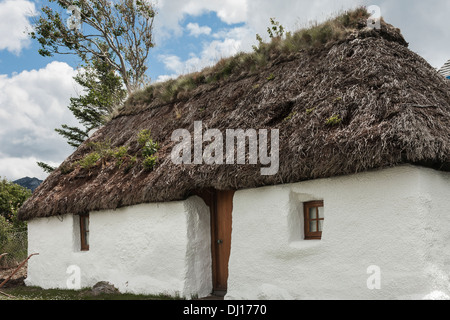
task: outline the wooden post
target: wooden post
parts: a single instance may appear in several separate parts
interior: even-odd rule
[[[39,253],[34,253],[36,254],[32,254],[26,259],[13,271],[11,275],[0,284],[0,288],[1,288],[17,273],[25,264],[31,257],[35,255],[39,255]]]

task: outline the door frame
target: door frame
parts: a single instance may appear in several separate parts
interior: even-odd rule
[[[211,245],[212,277],[212,281],[213,293],[217,295],[225,295],[228,287],[218,287],[218,278],[219,277],[217,265],[217,246],[216,246],[218,239],[216,235],[217,233],[217,215],[218,195],[224,192],[228,192],[232,193],[232,198],[233,200],[236,190],[221,191],[213,189],[201,190],[203,191],[196,192],[196,194],[203,199],[206,204],[210,209],[210,223]],[[230,227],[230,232],[228,236],[230,243],[230,253],[231,251],[231,233],[232,231]],[[232,224],[232,216],[233,210],[231,209],[230,217],[231,219],[231,226]],[[229,269],[228,262],[229,264],[229,257],[228,255],[227,270],[227,274]]]

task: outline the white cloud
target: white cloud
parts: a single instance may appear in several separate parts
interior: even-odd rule
[[[313,2],[304,0],[284,0],[282,5],[271,0],[246,0],[212,1],[190,0],[186,1],[176,0],[159,1],[159,14],[158,19],[160,24],[157,33],[164,35],[172,34],[176,36],[182,36],[181,24],[185,15],[197,16],[209,12],[216,12],[218,17],[224,22],[230,24],[245,23],[241,26],[218,30],[211,34],[214,39],[210,42],[201,42],[202,50],[199,55],[191,54],[190,58],[183,61],[175,55],[160,55],[160,59],[169,71],[178,75],[201,70],[203,68],[214,64],[222,58],[231,56],[241,51],[248,52],[256,42],[256,33],[261,34],[264,38],[271,17],[275,18],[288,30],[295,30],[307,24],[312,20],[323,20],[332,14],[361,4],[360,0],[318,0]],[[189,23],[186,28],[194,35],[203,33],[209,34],[213,31],[207,26],[204,30],[196,23]],[[158,79],[168,79],[167,75]],[[173,74],[169,77],[173,78]]]
[[[20,53],[23,48],[27,48],[30,44],[30,40],[27,34],[27,32],[31,30],[31,26],[29,18],[37,14],[34,3],[26,0],[5,0],[0,3],[0,50],[7,50],[17,55]]]
[[[448,31],[448,14],[450,11],[450,2],[447,0],[436,0],[432,3],[425,1],[412,1],[400,0],[394,1],[382,0],[377,4],[380,6],[382,15],[388,22],[401,29],[405,38],[410,44],[410,49],[423,57],[435,68],[440,68],[450,57],[450,34]]]
[[[229,57],[234,55],[241,51],[248,51],[251,47],[252,43],[250,39],[254,39],[254,35],[250,29],[246,27],[239,27],[226,30],[222,30],[212,35],[215,40],[208,42],[203,42],[200,54],[191,53],[189,58],[183,61],[181,58],[175,55],[160,55],[159,60],[163,62],[167,70],[168,70],[173,74],[158,77],[157,82],[174,78],[176,76],[193,72],[199,71],[204,68],[216,64],[220,59]]]
[[[165,82],[172,79],[176,79],[179,75],[177,74],[173,74],[171,75],[162,75],[158,76],[158,77],[154,82],[156,83]]]
[[[186,27],[190,33],[190,35],[197,37],[201,35],[208,35],[210,34],[212,30],[210,27],[206,26],[199,26],[199,24],[195,23],[189,23]]]
[[[184,73],[183,72],[184,65],[179,57],[174,55],[159,55],[159,60],[163,62],[166,68],[167,69],[178,74]]]
[[[155,21],[155,30],[156,42],[159,43],[173,35],[180,36],[183,34],[183,29],[180,23],[186,15],[196,17],[209,12],[216,12],[218,17],[225,23],[230,24],[245,22],[247,18],[247,4],[248,0],[210,0],[206,1],[202,0],[158,0],[156,4],[158,15]]]
[[[35,177],[39,179],[44,180],[48,175],[39,168],[38,168],[36,164],[40,159],[33,157],[22,158],[16,157],[9,157],[7,158],[0,158],[0,165],[3,176],[0,176],[0,178],[6,178],[7,180],[14,181],[24,177]],[[48,164],[54,166],[58,166],[59,163],[52,162],[48,162]]]
[[[448,31],[446,15],[450,10],[450,2],[443,0],[435,0],[431,6],[428,2],[399,0],[395,1],[380,0],[376,3],[369,0],[284,0],[277,2],[270,0],[240,0],[220,1],[212,0],[208,1],[196,0],[159,0],[160,15],[158,19],[159,29],[157,36],[163,38],[168,35],[182,36],[183,32],[181,25],[187,15],[196,17],[209,12],[215,12],[222,21],[229,24],[244,23],[241,27],[218,31],[214,29],[210,34],[215,40],[208,43],[199,43],[202,47],[202,52],[183,61],[172,55],[165,66],[172,66],[168,69],[179,74],[194,71],[211,64],[223,57],[237,52],[250,50],[252,45],[256,44],[255,35],[259,34],[268,41],[266,30],[269,24],[270,18],[276,18],[289,32],[308,26],[314,22],[320,22],[343,11],[363,5],[370,5],[375,4],[380,6],[382,14],[386,21],[401,29],[412,50],[424,57],[433,66],[439,69],[450,57],[450,35]]]
[[[66,63],[52,62],[42,69],[22,72],[11,76],[0,75],[0,175],[12,180],[26,176],[42,176],[42,170],[36,166],[36,160],[54,164],[60,163],[74,151],[67,143],[65,139],[57,134],[53,129],[58,128],[63,124],[77,125],[77,122],[67,107],[70,97],[75,96],[79,89],[73,79],[76,71]]]
[[[159,38],[163,39],[170,35],[181,36],[183,29],[180,24],[187,15],[197,17],[203,14],[211,12],[216,12],[217,16],[225,23],[230,25],[240,23],[244,23],[256,33],[264,33],[269,23],[269,18],[274,17],[289,29],[294,29],[305,24],[309,21],[314,20],[322,20],[333,14],[346,9],[355,7],[370,1],[366,0],[318,0],[314,1],[306,0],[284,0],[280,1],[266,0],[211,0],[207,1],[201,0],[159,0],[156,5],[158,9],[158,17],[156,21],[157,31],[155,35]]]

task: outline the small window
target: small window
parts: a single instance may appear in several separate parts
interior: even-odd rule
[[[80,215],[80,229],[81,247],[81,251],[88,251],[89,249],[89,215]]]
[[[322,234],[324,219],[324,205],[323,201],[315,201],[311,202],[304,203],[305,239],[306,240],[319,240],[322,238]]]

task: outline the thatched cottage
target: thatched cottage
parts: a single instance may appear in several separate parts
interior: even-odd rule
[[[145,293],[164,293],[189,297],[203,297],[215,292],[225,293],[225,299],[386,299],[449,296],[450,248],[450,89],[448,81],[418,55],[410,51],[399,30],[383,22],[381,30],[366,28],[363,20],[352,24],[351,16],[344,16],[323,25],[263,44],[252,53],[238,55],[202,72],[154,86],[134,95],[109,123],[98,131],[47,178],[20,210],[20,219],[28,221],[30,253],[40,253],[29,262],[27,284],[47,288],[64,288],[79,269],[80,287],[89,287],[100,281],[109,281],[122,292]],[[245,162],[232,164],[217,156],[218,148],[209,154],[219,161],[211,163],[192,160],[198,151],[192,140],[180,145],[182,135],[172,138],[177,130],[193,139],[198,135],[203,138],[200,152],[204,151],[230,129],[247,129],[247,150],[254,146],[250,133],[266,131],[269,139],[264,153],[272,154],[278,150],[278,165],[273,174],[261,174],[268,162],[252,162],[247,151]],[[178,148],[176,156],[185,161],[174,161],[173,149]]]

